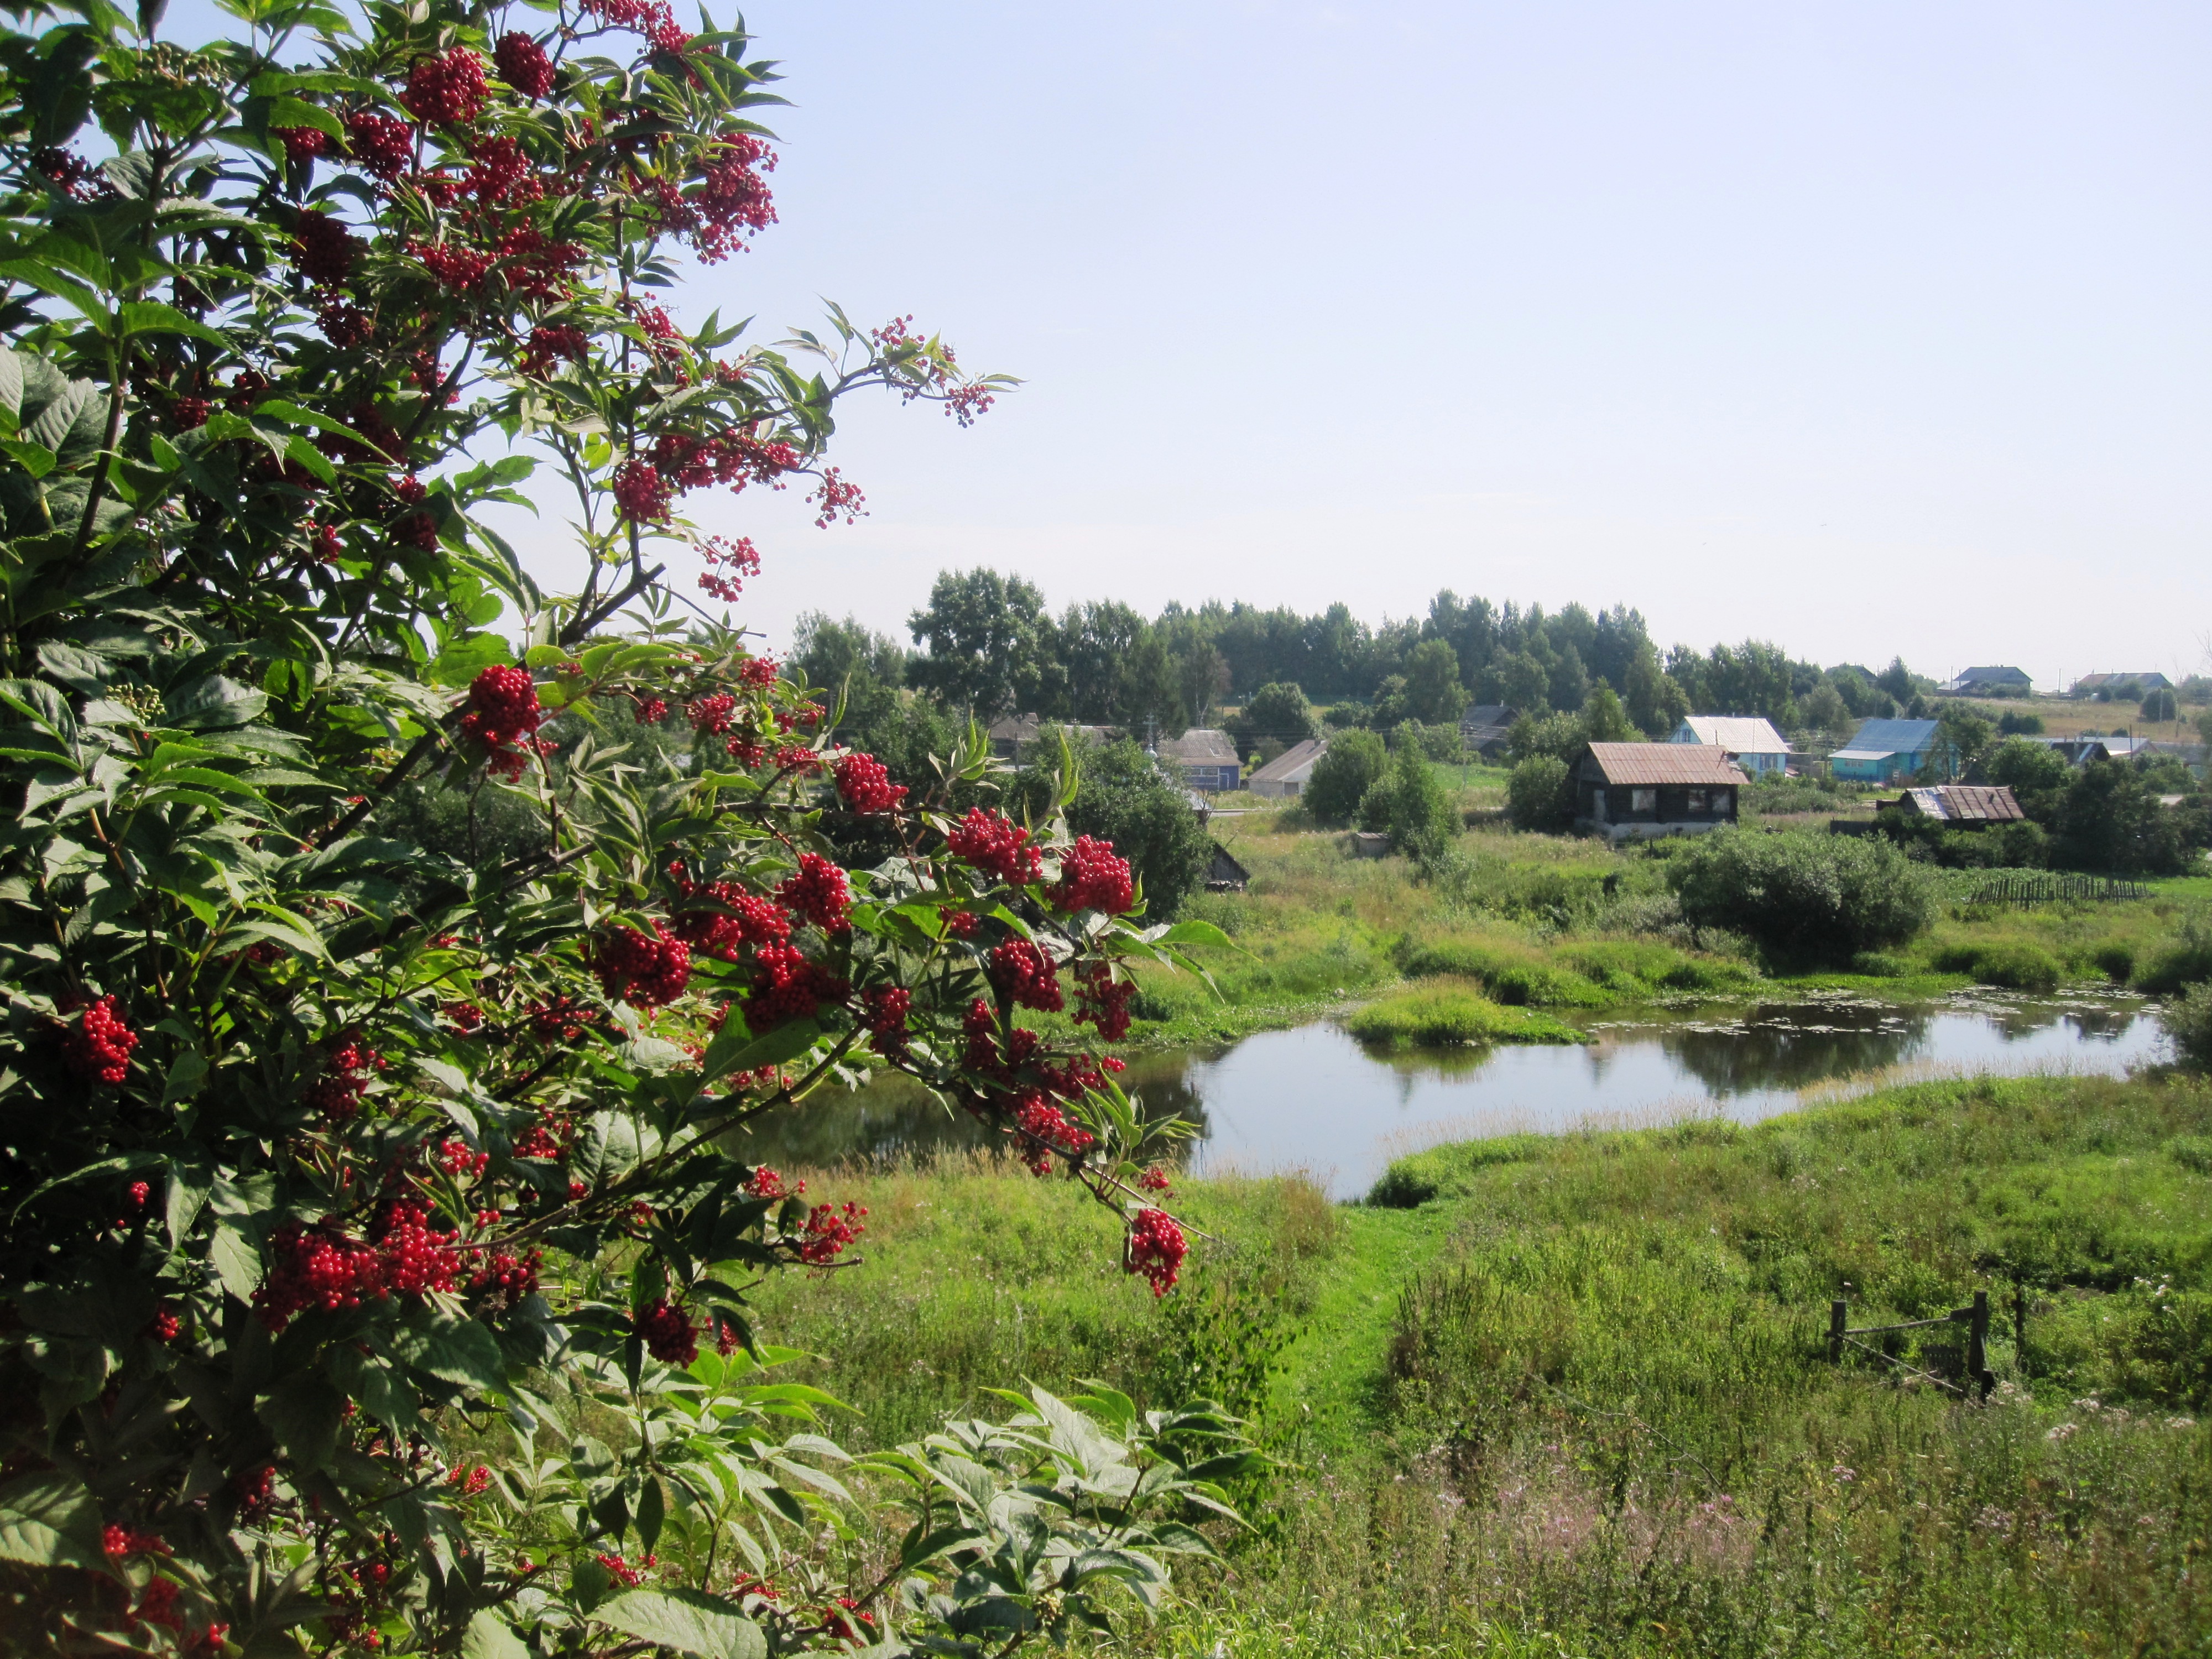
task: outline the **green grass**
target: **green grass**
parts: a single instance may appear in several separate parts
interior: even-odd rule
[[[1511,1138],[1434,1148],[1395,1163],[1367,1206],[1331,1206],[1301,1180],[1181,1182],[1175,1206],[1201,1228],[1180,1291],[1161,1303],[1116,1267],[1115,1217],[1064,1181],[1039,1181],[980,1158],[810,1176],[809,1193],[870,1206],[865,1266],[766,1285],[757,1304],[763,1336],[823,1354],[806,1372],[860,1411],[842,1437],[863,1447],[908,1438],[995,1383],[1101,1376],[1154,1404],[1185,1390],[1224,1395],[1257,1419],[1286,1468],[1273,1488],[1243,1493],[1258,1529],[1230,1545],[1230,1570],[1186,1572],[1183,1606],[1131,1650],[1176,1655],[2191,1654],[2212,1642],[2212,1595],[2201,1563],[2212,1522],[2212,1087],[2201,1079],[2050,1078],[1917,1085],[1744,1127],[1711,1121],[1639,1133]],[[1856,1325],[1931,1316],[1982,1288],[1996,1299],[1991,1404],[1964,1404],[1868,1359],[1826,1360],[1827,1300],[1848,1293]],[[1956,1367],[1956,1326],[1886,1338],[1899,1358],[1930,1370]]]
[[[1546,1014],[1523,1007],[1503,1006],[1486,1000],[1479,984],[1466,981],[1435,981],[1382,999],[1359,1010],[1346,1021],[1346,1028],[1362,1042],[1382,1045],[1441,1046],[1452,1044],[1525,1043],[1579,1043],[1589,1041],[1587,1034]]]

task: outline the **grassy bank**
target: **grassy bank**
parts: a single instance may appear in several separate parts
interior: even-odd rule
[[[1685,925],[1666,883],[1666,861],[1680,843],[1618,851],[1595,841],[1479,828],[1459,838],[1443,867],[1421,878],[1407,859],[1353,859],[1339,835],[1314,829],[1297,807],[1232,796],[1245,816],[1215,819],[1217,834],[1253,874],[1247,893],[1195,896],[1186,911],[1221,926],[1236,948],[1203,953],[1220,997],[1191,976],[1146,971],[1133,1038],[1139,1045],[1210,1042],[1316,1018],[1407,980],[1443,976],[1468,981],[1492,1003],[1573,1012],[1659,1000],[1775,999],[1843,988],[1901,1000],[1933,997],[1972,983],[2039,991],[2069,984],[2131,985],[2163,994],[2212,970],[2212,878],[2152,881],[2147,898],[2005,909],[1973,902],[1985,872],[1950,872],[1941,877],[1945,901],[1934,927],[1908,945],[1814,973],[1770,977],[1742,941]],[[2184,938],[2192,916],[2199,918],[2196,945]],[[1487,799],[1477,787],[1462,803]]]
[[[1018,1375],[1053,1386],[1097,1376],[1153,1401],[1189,1389],[1224,1395],[1260,1420],[1286,1466],[1224,1576],[1190,1576],[1191,1606],[1139,1644],[1162,1654],[2158,1653],[2199,1652],[2212,1633],[2202,1560],[2212,1528],[2212,1432],[2193,1420],[2212,1405],[2212,1089],[2201,1081],[2052,1078],[1920,1085],[1740,1128],[1723,1124],[1441,1146],[1395,1164],[1370,1206],[1335,1207],[1297,1180],[1192,1182],[1177,1205],[1216,1239],[1197,1241],[1182,1291],[1160,1303],[1115,1268],[1113,1219],[1071,1188],[972,1158],[892,1172],[813,1176],[814,1190],[871,1207],[865,1267],[768,1287],[760,1309],[765,1334],[838,1358],[811,1374],[860,1410],[845,1437],[861,1445],[898,1440]],[[1981,1288],[1996,1297],[1991,1401],[1969,1403],[1869,1358],[1826,1363],[1827,1299],[1848,1293],[1856,1325],[1932,1316]],[[1886,1338],[1899,1358],[1936,1374],[1956,1373],[1957,1328],[1948,1325]]]

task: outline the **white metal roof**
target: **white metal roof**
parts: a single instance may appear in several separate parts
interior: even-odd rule
[[[1718,747],[1731,754],[1765,754],[1790,753],[1791,746],[1764,717],[1686,716],[1672,740],[1680,743],[1695,743]]]

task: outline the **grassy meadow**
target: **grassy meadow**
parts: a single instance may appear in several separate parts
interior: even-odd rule
[[[1073,1188],[969,1155],[922,1166],[817,1173],[818,1190],[871,1209],[866,1265],[768,1286],[759,1305],[763,1334],[825,1355],[807,1374],[856,1408],[843,1436],[860,1446],[908,1439],[1014,1376],[1058,1387],[1098,1376],[1147,1401],[1203,1391],[1258,1421],[1282,1470],[1243,1494],[1255,1527],[1228,1543],[1229,1566],[1185,1573],[1185,1606],[1132,1644],[1153,1654],[2184,1654],[2212,1644],[2212,1430],[2196,1420],[2212,1403],[2212,1085],[2159,1075],[1919,1084],[1743,1127],[1723,1122],[1444,1146],[1400,1161],[1364,1205],[1334,1206],[1296,1178],[1188,1182],[1176,1204],[1201,1229],[1181,1291],[1160,1303],[1115,1265],[1115,1219]],[[1865,1357],[1826,1362],[1828,1299],[1847,1294],[1856,1326],[1936,1316],[1989,1290],[1996,1389],[1984,1404]],[[1957,1376],[1958,1326],[1875,1338],[1917,1370]]]

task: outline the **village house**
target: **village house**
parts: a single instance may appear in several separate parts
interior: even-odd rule
[[[1504,705],[1479,705],[1467,708],[1461,719],[1462,742],[1468,750],[1488,762],[1499,758],[1507,748],[1512,726],[1521,717],[1519,709]]]
[[[1848,744],[1828,757],[1832,775],[1839,781],[1889,783],[1932,770],[1948,775],[1956,771],[1957,754],[1954,747],[1941,740],[1937,721],[1897,719],[1863,720]]]
[[[1786,773],[1792,747],[1765,718],[1690,715],[1685,718],[1668,739],[1672,744],[1707,745],[1720,748],[1730,760],[1753,776],[1769,775],[1779,776]]]
[[[1225,731],[1210,728],[1192,728],[1177,738],[1158,739],[1155,751],[1159,760],[1173,763],[1188,787],[1206,793],[1233,791],[1238,787],[1242,776],[1242,765],[1233,740]]]
[[[2093,760],[2125,760],[2139,755],[2179,748],[2183,746],[2155,744],[2152,739],[2118,735],[2083,735],[2073,738],[2052,738],[2041,740],[2077,769]]]
[[[1615,842],[1703,833],[1738,821],[1738,791],[1749,780],[1717,745],[1679,744],[1599,743],[1584,745],[1573,764],[1577,828]]]
[[[2130,700],[2137,699],[2155,690],[2172,690],[2172,684],[2166,675],[2154,672],[2099,672],[2084,676],[2075,681],[2068,695],[2075,698],[2094,698],[2102,692],[2109,696],[2124,688],[2132,688]]]
[[[1316,763],[1328,750],[1328,738],[1302,740],[1281,755],[1253,771],[1245,786],[1255,795],[1270,798],[1293,798],[1302,794]]]
[[[2032,694],[2032,680],[2024,672],[2014,666],[1983,666],[1969,668],[1936,688],[1939,694],[1988,696],[2027,696]]]

